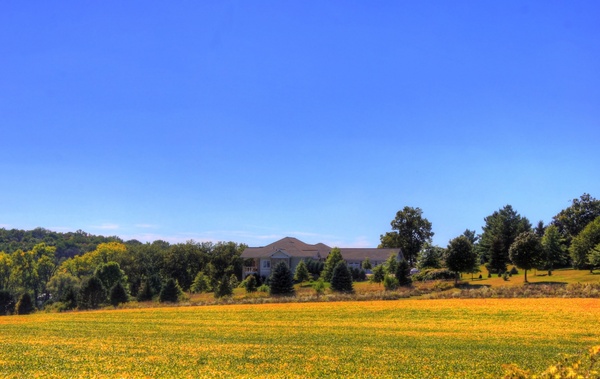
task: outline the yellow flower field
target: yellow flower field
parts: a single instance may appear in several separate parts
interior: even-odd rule
[[[430,301],[417,300],[323,303],[298,303],[138,309],[0,317],[0,378],[165,378],[234,377],[307,378],[321,377],[470,378],[501,377],[503,363],[517,363],[520,367],[540,371],[556,361],[559,353],[576,353],[600,342],[600,299],[458,299]]]

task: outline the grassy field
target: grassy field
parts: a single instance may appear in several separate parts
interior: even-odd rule
[[[600,342],[600,299],[457,299],[453,300],[406,300],[392,301],[274,304],[135,309],[65,313],[42,313],[26,316],[0,317],[0,377],[5,378],[106,378],[136,378],[263,377],[282,378],[331,377],[470,378],[501,377],[503,363],[517,363],[522,367],[540,370],[555,362],[560,352],[573,353]]]

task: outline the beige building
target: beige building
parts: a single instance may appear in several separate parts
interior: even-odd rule
[[[270,276],[272,268],[281,261],[285,262],[293,272],[301,260],[313,259],[319,261],[325,261],[332,248],[322,243],[313,245],[307,244],[293,237],[286,237],[280,240],[263,247],[249,247],[244,250],[241,256],[245,261],[243,276],[254,274],[265,277]],[[341,254],[343,258],[351,268],[360,268],[364,260],[368,257],[373,267],[381,264],[393,254],[399,260],[403,258],[402,251],[398,248],[340,248]]]

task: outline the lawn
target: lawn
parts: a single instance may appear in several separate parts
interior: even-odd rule
[[[158,308],[62,313],[42,313],[26,316],[0,317],[0,378],[42,378],[148,378],[247,377],[298,378],[333,377],[470,378],[501,377],[503,363],[517,363],[522,367],[539,370],[556,361],[559,352],[572,353],[600,343],[600,299],[457,299],[453,300],[419,300],[300,303]]]

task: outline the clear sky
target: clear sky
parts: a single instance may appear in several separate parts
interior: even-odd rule
[[[234,241],[260,247],[284,236],[345,247],[376,246],[397,211],[405,206],[420,207],[433,225],[434,243],[443,246],[468,228],[481,232],[483,218],[509,203],[532,222],[547,221],[585,192],[600,198],[600,1],[180,1],[26,2],[9,0],[0,2],[0,227],[30,229],[40,226],[54,231],[82,231],[144,241]]]

